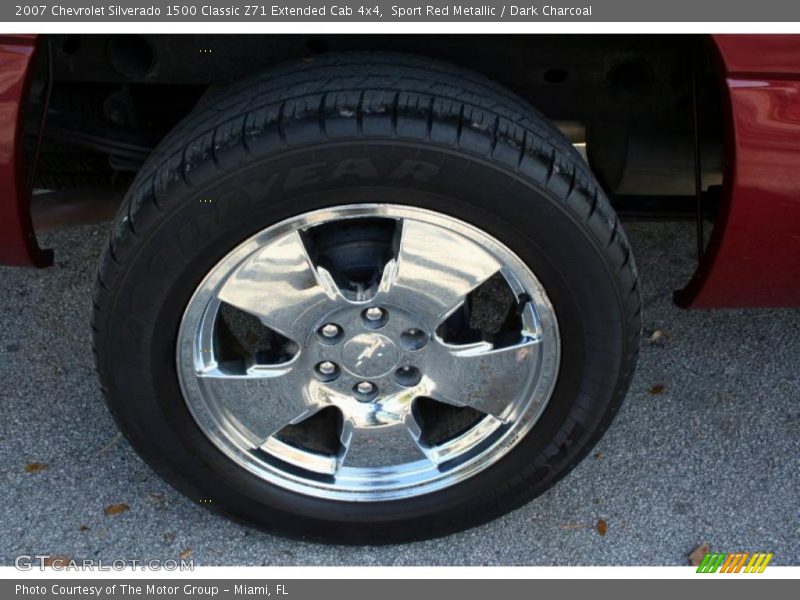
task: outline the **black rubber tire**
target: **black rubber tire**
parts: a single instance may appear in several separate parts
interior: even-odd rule
[[[581,460],[608,427],[625,395],[636,360],[641,324],[637,275],[630,247],[618,219],[579,154],[541,114],[501,87],[473,73],[427,59],[397,55],[360,53],[322,56],[277,68],[235,85],[185,119],[157,148],[137,177],[117,217],[100,264],[94,299],[94,343],[100,380],[112,413],[132,445],[167,480],[195,501],[261,527],[284,534],[351,543],[387,543],[438,536],[493,519],[544,492]],[[376,198],[433,209],[474,224],[504,242],[526,262],[544,285],[559,319],[562,350],[558,383],[546,411],[526,438],[490,469],[440,492],[402,501],[349,503],[309,498],[272,486],[229,461],[197,428],[179,391],[174,358],[178,325],[189,297],[210,268],[240,242],[269,225],[308,210],[340,204],[372,201]]]

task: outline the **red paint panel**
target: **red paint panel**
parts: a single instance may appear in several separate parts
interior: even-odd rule
[[[728,95],[728,133],[723,205],[707,251],[695,276],[687,287],[675,296],[679,304],[694,308],[800,306],[800,76],[800,36],[718,36],[714,38],[725,66],[725,83]],[[765,70],[760,74],[756,71],[759,64]]]
[[[728,75],[764,77],[771,76],[781,79],[792,77],[800,77],[800,35],[770,35],[720,35],[714,36],[715,43],[720,52],[724,61],[725,70]]]
[[[31,221],[29,207],[30,197],[25,175],[22,141],[22,128],[27,90],[29,81],[29,69],[35,50],[33,36],[0,36],[0,264],[27,266],[46,266],[52,263],[52,253],[38,248]]]

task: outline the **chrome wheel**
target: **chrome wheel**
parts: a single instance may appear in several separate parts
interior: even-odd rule
[[[181,389],[191,414],[205,435],[232,460],[270,483],[310,496],[340,500],[373,501],[407,498],[447,488],[493,465],[525,437],[545,409],[554,387],[559,365],[559,335],[554,311],[540,282],[514,253],[491,236],[459,220],[434,212],[397,205],[374,204],[345,206],[308,213],[274,225],[243,242],[212,268],[190,299],[178,332],[177,361]],[[475,304],[486,304],[484,323],[475,323]]]

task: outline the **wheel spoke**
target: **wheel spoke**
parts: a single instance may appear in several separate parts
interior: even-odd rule
[[[324,306],[343,298],[328,270],[313,265],[299,232],[292,232],[263,247],[238,266],[218,292],[218,297],[223,301],[257,317],[268,327],[299,343],[303,340]]]
[[[468,293],[484,282],[501,269],[502,265],[494,256],[481,246],[454,231],[422,222],[406,219],[403,223],[399,250],[395,261],[390,261],[385,269],[379,293],[390,294],[393,299],[428,319],[432,323],[437,325],[463,303]]]
[[[205,394],[216,401],[216,406],[222,410],[226,419],[234,419],[250,433],[247,437],[254,447],[259,446],[268,438],[287,425],[296,423],[314,414],[322,405],[309,400],[310,396],[304,388],[305,378],[300,376],[296,367],[290,366],[253,366],[243,375],[226,374],[215,367],[198,373],[198,382]]]
[[[516,416],[508,413],[510,407],[517,406],[518,395],[528,389],[528,383],[535,376],[538,363],[538,338],[528,338],[516,345],[497,349],[484,342],[462,346],[452,346],[436,342],[426,379],[423,384],[426,394],[436,400],[457,406],[468,406],[507,422]]]
[[[341,439],[344,451],[340,466],[368,468],[376,468],[412,462],[423,459],[432,460],[432,456],[420,442],[420,430],[410,413],[404,421],[394,421],[379,426],[361,427],[355,426],[351,421],[345,420],[342,430]]]

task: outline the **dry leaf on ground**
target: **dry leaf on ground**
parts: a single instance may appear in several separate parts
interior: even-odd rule
[[[36,473],[45,470],[47,466],[45,464],[38,462],[30,462],[25,467],[25,471],[29,473]]]
[[[606,520],[602,519],[598,519],[597,523],[595,524],[595,528],[600,535],[602,536],[606,535],[608,527]]]
[[[694,566],[698,566],[701,562],[710,549],[709,544],[704,542],[692,551],[689,555],[689,561],[690,565]]]
[[[651,395],[658,395],[662,394],[665,390],[667,388],[663,385],[661,384],[658,384],[654,385],[648,390]]]
[[[123,503],[114,504],[107,506],[104,510],[105,514],[110,516],[119,514],[130,510],[130,508],[127,504]]]

